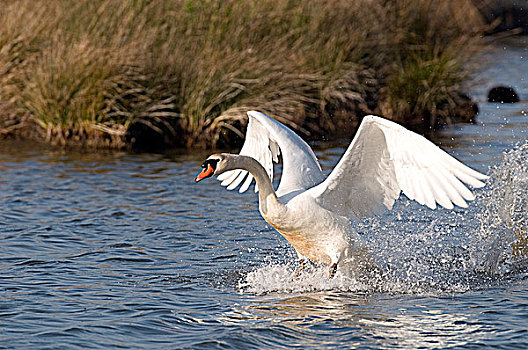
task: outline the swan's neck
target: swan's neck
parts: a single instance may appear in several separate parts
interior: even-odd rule
[[[275,212],[281,210],[284,206],[278,199],[270,179],[263,166],[258,161],[251,157],[240,155],[234,155],[233,158],[235,167],[241,169],[246,170],[252,174],[255,179],[259,192],[259,208],[262,215],[266,217],[271,210]]]

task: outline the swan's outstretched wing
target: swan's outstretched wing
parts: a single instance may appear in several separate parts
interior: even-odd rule
[[[448,209],[453,209],[453,203],[461,207],[467,207],[466,201],[473,200],[474,196],[462,182],[475,187],[481,187],[486,176],[466,166],[423,137],[406,129],[395,123],[376,116],[365,116],[353,140],[340,161],[325,181],[308,191],[321,206],[340,215],[360,217],[382,211],[386,208],[390,209],[402,191],[407,197],[427,206],[432,209],[436,208],[436,203]]]
[[[271,180],[273,180],[273,162],[278,162],[281,154],[283,163],[282,175],[277,195],[283,195],[293,191],[306,189],[319,183],[325,178],[315,155],[309,145],[290,129],[262,113],[255,111],[247,112],[249,118],[245,142],[239,154],[252,157],[261,163],[266,170]],[[232,170],[217,177],[229,191],[243,183],[238,192],[245,192],[253,181],[253,176],[244,170]],[[256,185],[254,191],[258,191]]]

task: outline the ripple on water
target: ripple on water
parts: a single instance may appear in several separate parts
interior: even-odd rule
[[[0,332],[6,348],[271,348],[275,349],[340,347],[385,348],[510,347],[528,348],[526,329],[528,313],[528,263],[512,255],[510,248],[492,243],[499,231],[490,228],[501,217],[500,229],[522,230],[523,211],[508,211],[511,221],[505,225],[504,206],[517,208],[527,196],[518,164],[527,158],[524,151],[508,154],[498,171],[510,169],[514,180],[488,183],[489,190],[478,190],[478,199],[467,211],[429,211],[402,198],[392,213],[356,224],[384,274],[373,281],[339,271],[335,279],[327,279],[327,268],[313,265],[296,278],[295,252],[259,217],[254,193],[241,194],[223,191],[214,180],[195,185],[192,180],[203,157],[184,156],[108,154],[96,155],[48,151],[12,152],[11,147],[0,156],[0,239]],[[331,168],[343,150],[334,147],[322,156],[324,168]],[[487,260],[492,269],[479,268]]]

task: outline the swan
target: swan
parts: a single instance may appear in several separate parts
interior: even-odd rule
[[[210,155],[202,164],[202,171],[195,177],[195,182],[217,175],[222,185],[231,191],[240,185],[239,192],[245,192],[255,179],[259,202],[259,210],[263,218],[293,246],[299,258],[299,273],[307,259],[330,266],[329,276],[333,278],[338,267],[348,262],[370,265],[371,261],[358,233],[353,230],[351,222],[369,215],[379,214],[391,208],[401,192],[411,199],[434,210],[438,204],[447,209],[453,209],[454,205],[465,208],[475,197],[464,183],[474,188],[481,188],[488,177],[466,166],[423,137],[387,119],[371,115],[364,117],[351,143],[338,163],[327,177],[323,173],[316,157],[310,146],[288,127],[258,111],[248,111],[249,118],[245,141],[239,154],[222,153]],[[281,155],[283,164],[282,175],[276,192],[273,187],[273,164],[279,161]]]

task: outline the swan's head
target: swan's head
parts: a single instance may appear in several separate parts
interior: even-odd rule
[[[210,177],[214,175],[218,175],[228,170],[227,168],[229,161],[229,157],[224,154],[213,154],[206,159],[201,165],[202,171],[195,177],[195,182],[198,182],[206,178]]]

